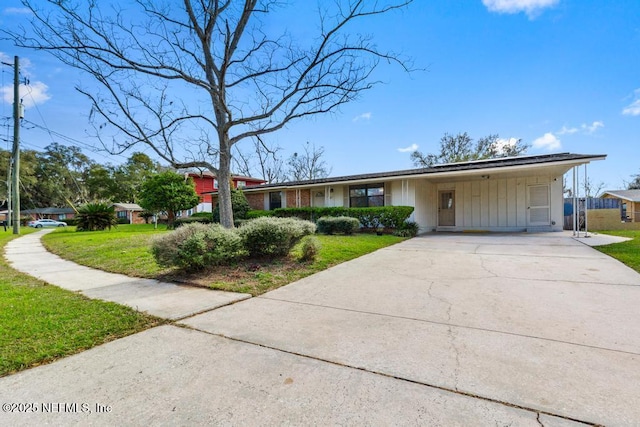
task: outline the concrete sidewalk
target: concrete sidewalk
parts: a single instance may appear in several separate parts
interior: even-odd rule
[[[65,359],[0,379],[2,403],[34,403],[37,411],[21,411],[19,406],[0,414],[0,424],[15,425],[275,425],[516,425],[520,426],[633,425],[640,423],[640,338],[636,330],[640,320],[640,274],[562,233],[531,235],[429,235],[416,238],[329,269],[262,296],[181,320],[179,326],[167,325],[130,336]],[[51,410],[49,403],[68,404]]]
[[[5,246],[5,257],[13,268],[65,289],[79,292],[88,297],[119,303],[161,318],[176,320],[250,298],[249,294],[216,291],[161,282],[149,279],[132,278],[124,275],[104,272],[67,261],[47,251],[40,241],[42,235],[53,230],[43,230],[13,240]]]

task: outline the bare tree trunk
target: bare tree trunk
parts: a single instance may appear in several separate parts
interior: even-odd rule
[[[234,221],[231,200],[231,193],[230,189],[231,185],[231,175],[230,171],[231,157],[231,147],[222,135],[220,145],[219,165],[217,177],[218,181],[218,197],[220,220],[221,225],[226,228],[234,228]]]

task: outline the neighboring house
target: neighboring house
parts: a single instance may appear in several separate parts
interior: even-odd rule
[[[140,213],[145,210],[137,204],[133,203],[113,203],[112,206],[113,206],[118,220],[128,220],[128,224],[144,224],[145,222],[144,218],[140,217]]]
[[[248,187],[243,189],[252,209],[269,210],[281,207],[330,206],[362,207],[366,206],[407,205],[415,207],[411,220],[418,222],[421,231],[561,231],[563,227],[563,175],[572,168],[598,160],[604,160],[607,155],[559,154],[525,156],[446,164],[426,168],[366,174]],[[214,190],[213,199],[217,197]]]
[[[193,209],[185,213],[188,216],[197,212],[212,212],[215,203],[212,200],[211,193],[217,191],[218,183],[216,176],[212,173],[208,171],[202,172],[186,172],[185,175],[191,177],[194,181],[196,189],[196,193],[200,196],[200,203]],[[242,188],[264,184],[266,181],[261,179],[237,175],[232,175],[233,188]]]
[[[604,198],[620,199],[620,217],[622,221],[631,222],[640,222],[640,190],[612,190],[610,191],[606,191],[599,197]]]
[[[24,210],[21,210],[21,216],[28,216],[35,220],[40,219],[52,219],[56,220],[61,221],[74,218],[76,214],[75,210],[71,208],[57,208],[50,207],[46,208],[40,208]]]

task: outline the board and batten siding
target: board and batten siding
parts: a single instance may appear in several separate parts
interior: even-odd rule
[[[455,217],[455,230],[484,230],[507,231],[521,231],[532,227],[527,218],[528,207],[529,187],[539,185],[546,185],[549,189],[550,207],[548,227],[562,231],[562,177],[533,176],[535,177],[526,177],[496,178],[445,183],[433,183],[426,181],[420,182],[415,190],[416,221],[421,225],[421,231],[434,230],[438,228],[438,208],[437,204],[439,191],[454,190],[456,210]]]

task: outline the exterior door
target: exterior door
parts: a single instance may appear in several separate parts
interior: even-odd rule
[[[448,190],[446,191],[439,191],[438,214],[438,226],[455,226],[455,190]]]
[[[528,225],[549,225],[550,221],[550,204],[549,185],[533,185],[528,187],[528,204],[527,215]]]

